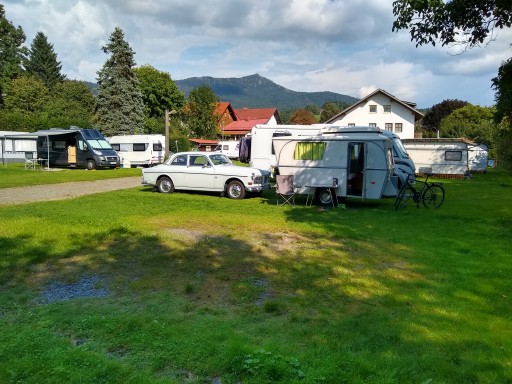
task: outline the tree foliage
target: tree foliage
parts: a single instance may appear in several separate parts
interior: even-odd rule
[[[508,0],[398,0],[393,2],[393,13],[396,18],[393,24],[393,32],[402,29],[409,29],[412,41],[416,41],[416,46],[428,44],[434,45],[440,41],[442,45],[457,44],[464,44],[470,47],[482,44],[486,39],[491,38],[495,29],[510,28],[512,21],[512,3]]]
[[[132,134],[142,132],[144,121],[143,98],[137,77],[133,69],[135,65],[134,52],[124,38],[124,32],[117,26],[109,38],[109,43],[101,49],[110,56],[98,73],[98,93],[96,107],[96,115],[97,125],[104,134],[108,136],[123,134]]]
[[[190,91],[187,103],[184,108],[184,112],[191,137],[207,139],[215,139],[219,134],[217,126],[218,116],[215,115],[215,111],[218,99],[211,87],[207,85],[203,85],[193,89]]]
[[[6,111],[13,112],[31,113],[34,112],[42,112],[49,99],[49,92],[44,83],[38,78],[31,76],[19,76],[21,77],[11,80],[11,81],[6,88],[6,94],[4,102],[4,107]]]
[[[298,109],[296,110],[295,110],[290,119],[290,123],[293,124],[306,125],[313,124],[317,123],[317,120],[314,114],[309,111],[305,109]]]
[[[495,111],[494,108],[484,107],[468,104],[461,108],[455,110],[449,115],[442,119],[440,126],[440,132],[442,137],[455,138],[465,137],[478,143],[484,143],[488,145],[492,145],[493,137],[496,127],[493,119]]]
[[[54,52],[53,45],[49,43],[46,36],[42,32],[38,32],[32,42],[28,57],[24,61],[24,65],[27,73],[35,76],[42,80],[49,89],[53,89],[56,85],[64,80],[65,76],[61,74],[61,63],[57,59],[57,54]]]
[[[434,133],[440,130],[440,126],[442,119],[451,114],[455,110],[463,107],[468,104],[468,102],[455,99],[448,99],[431,107],[425,114],[422,120],[422,126],[426,132]]]
[[[322,109],[320,116],[320,122],[323,122],[322,123],[327,121],[341,112],[341,107],[339,103],[331,102],[329,103],[325,103]]]
[[[5,87],[10,81],[20,75],[22,72],[21,64],[23,59],[27,53],[27,48],[22,46],[26,38],[21,26],[15,27],[5,16],[4,6],[0,3],[0,105],[2,104]]]
[[[495,99],[496,103],[496,108],[495,121],[498,125],[498,129],[496,130],[495,141],[500,161],[512,168],[512,57],[500,65],[497,77],[492,80],[493,84],[493,87],[496,91]]]
[[[65,80],[55,86],[50,99],[45,109],[47,113],[49,125],[53,127],[68,127],[73,125],[81,127],[91,127],[93,123],[95,100],[89,88],[84,82],[75,80]]]

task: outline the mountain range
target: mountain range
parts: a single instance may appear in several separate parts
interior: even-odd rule
[[[234,108],[276,108],[279,110],[291,110],[303,108],[309,105],[315,105],[320,108],[327,102],[337,102],[352,105],[359,99],[350,96],[327,91],[321,92],[299,92],[290,90],[273,82],[270,80],[257,74],[245,76],[246,77],[234,78],[194,77],[181,80],[173,80],[178,87],[187,97],[191,90],[203,85],[207,85],[211,87],[215,94],[219,97],[220,101],[229,101]]]

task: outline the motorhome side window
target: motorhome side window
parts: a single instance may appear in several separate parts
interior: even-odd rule
[[[146,143],[134,143],[133,146],[133,150],[134,152],[139,151],[144,152],[146,149]]]
[[[326,146],[326,142],[297,142],[295,147],[294,156],[294,160],[322,160],[325,152]]]
[[[52,143],[53,150],[54,149],[61,149],[61,150],[66,148],[66,141],[60,141],[54,140]]]
[[[461,161],[462,159],[462,151],[446,151],[445,154],[445,160],[448,161]]]
[[[289,132],[275,132],[272,134],[272,138],[277,137],[291,136],[293,135]],[[271,154],[274,155],[275,155],[275,151],[274,146],[272,141],[271,144]]]

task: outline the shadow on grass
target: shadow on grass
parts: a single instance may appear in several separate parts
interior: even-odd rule
[[[84,276],[97,274],[113,296],[88,304],[89,336],[109,351],[111,356],[139,355],[135,366],[150,366],[149,371],[155,375],[172,367],[173,376],[178,368],[209,370],[190,361],[220,359],[210,369],[242,376],[249,374],[241,366],[240,357],[260,347],[298,355],[309,383],[322,376],[324,382],[353,382],[356,377],[363,381],[386,382],[426,381],[469,382],[485,381],[490,377],[503,382],[510,377],[497,357],[492,342],[481,340],[479,318],[468,326],[467,319],[449,308],[445,298],[436,297],[439,281],[450,277],[446,275],[433,282],[423,274],[424,265],[417,265],[406,258],[410,248],[399,244],[369,242],[348,223],[340,224],[336,211],[325,213],[334,219],[317,218],[319,213],[309,207],[289,210],[289,219],[324,226],[334,232],[331,238],[291,233],[253,233],[250,238],[213,235],[207,232],[175,228],[159,228],[159,235],[140,234],[121,225],[100,233],[78,235],[74,232],[67,241],[72,245],[62,252],[55,243],[26,235],[13,238],[0,237],[0,249],[3,255],[0,284],[8,293],[1,302],[3,316],[9,316],[13,306],[6,301],[15,298],[20,289],[28,289],[37,295],[49,282],[75,282]],[[56,327],[61,332],[74,335],[83,332],[84,324],[76,314]],[[166,334],[157,324],[163,322],[173,323],[180,334]],[[109,324],[105,318],[120,317],[121,325]],[[288,382],[293,378],[284,374],[275,381]],[[349,239],[342,237],[348,230],[355,233]],[[457,329],[466,329],[468,334],[457,334]],[[145,334],[141,339],[126,333]],[[138,318],[124,313],[138,313]],[[109,302],[102,308],[101,300]]]

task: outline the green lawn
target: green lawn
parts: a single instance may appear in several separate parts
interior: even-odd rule
[[[394,212],[392,199],[373,202],[348,201],[345,209],[323,210],[311,206],[277,207],[272,190],[262,196],[236,201],[209,194],[190,193],[160,194],[143,187],[68,200],[0,207],[0,383],[455,383],[512,383],[512,272],[510,234],[512,223],[512,175],[498,169],[468,180],[445,181],[447,197],[439,211],[411,206]],[[51,283],[72,284],[95,278],[96,292],[109,292],[107,296],[46,302],[44,294]],[[121,173],[126,170],[95,171],[96,175]]]
[[[91,171],[83,169],[75,169],[53,168],[49,170],[44,169],[28,170],[24,170],[24,164],[20,163],[11,163],[4,165],[0,165],[0,188],[7,188],[33,185],[50,184],[77,181],[84,181],[122,177],[141,176],[141,170],[137,168],[101,169]]]

